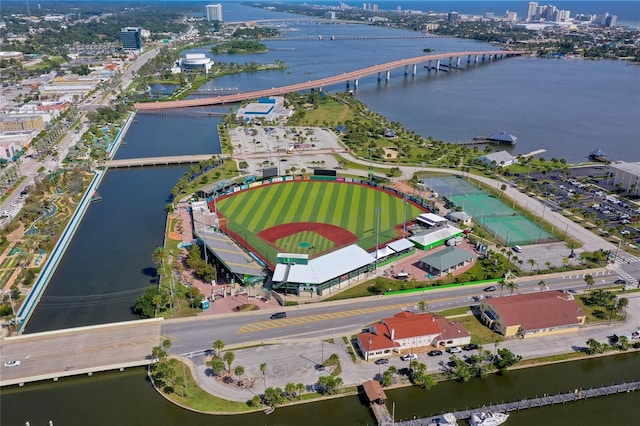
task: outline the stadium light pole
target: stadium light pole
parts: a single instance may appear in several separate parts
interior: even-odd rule
[[[375,209],[375,210],[377,218],[376,219],[376,249],[375,268],[377,272],[377,270],[379,253],[379,241],[380,221],[380,209],[379,207]]]
[[[368,149],[369,151],[370,156],[369,161],[370,159],[368,178],[369,176],[369,181],[372,181],[373,172],[372,169],[372,152],[374,148],[369,147],[371,148]]]
[[[406,195],[403,197],[404,201],[403,222],[403,238],[407,237],[406,236],[406,216],[407,204],[408,200]]]

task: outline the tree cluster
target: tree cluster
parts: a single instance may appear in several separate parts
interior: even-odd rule
[[[454,355],[449,358],[449,368],[447,372],[448,376],[454,379],[462,382],[466,382],[472,377],[486,378],[492,372],[497,370],[501,374],[507,374],[508,368],[520,362],[523,357],[513,354],[510,350],[505,348],[497,350],[495,355],[479,346],[478,353],[468,357],[464,360]]]

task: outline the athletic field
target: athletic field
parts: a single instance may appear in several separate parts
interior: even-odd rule
[[[222,229],[233,234],[238,239],[245,242],[271,263],[275,263],[275,253],[282,252],[307,254],[314,257],[350,244],[356,243],[365,249],[376,248],[376,209],[380,209],[380,224],[379,241],[380,245],[400,236],[406,208],[406,220],[410,221],[423,211],[411,203],[404,203],[403,199],[383,191],[364,185],[339,182],[313,181],[296,181],[265,185],[220,198],[217,202],[218,211],[222,217],[220,221]]]

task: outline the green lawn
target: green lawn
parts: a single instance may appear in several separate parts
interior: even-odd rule
[[[359,245],[368,248],[375,246],[376,232],[376,208],[380,208],[380,244],[398,236],[395,227],[402,224],[405,211],[403,200],[385,192],[361,185],[333,182],[304,181],[261,186],[220,200],[216,204],[220,211],[229,221],[229,228],[248,241],[258,250],[262,252],[262,247],[256,247],[252,235],[277,225],[300,222],[311,222],[331,224],[348,230],[360,239]],[[410,220],[422,212],[416,207],[407,203],[405,219]],[[319,247],[323,244],[321,240],[309,235],[310,243]],[[287,242],[288,250],[303,241],[296,235],[296,241]],[[299,250],[291,252],[304,252]]]
[[[301,251],[307,250],[310,254],[322,252],[332,249],[334,246],[334,242],[312,231],[303,231],[274,241],[277,246],[288,250],[290,249],[298,251],[303,250]]]
[[[315,109],[310,111],[306,111],[304,117],[301,121],[300,125],[314,125],[318,123],[328,122],[343,123],[348,120],[352,120],[355,116],[351,108],[343,103],[332,100],[328,100],[326,103],[322,103]]]

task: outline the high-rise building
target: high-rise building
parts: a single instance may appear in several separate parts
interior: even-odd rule
[[[538,6],[538,2],[529,2],[528,5],[527,15],[526,20],[529,21],[534,20],[537,10]]]
[[[517,20],[517,12],[507,10],[505,14],[505,18],[510,22],[516,22]]]
[[[123,50],[127,51],[136,52],[142,50],[142,42],[141,29],[138,27],[126,27],[121,29],[121,38],[122,46]]]
[[[206,16],[208,21],[222,21],[222,5],[220,4],[216,4],[212,5],[207,5],[206,8]]]
[[[448,21],[452,22],[456,22],[460,21],[460,17],[458,13],[459,12],[453,11],[448,13]]]

